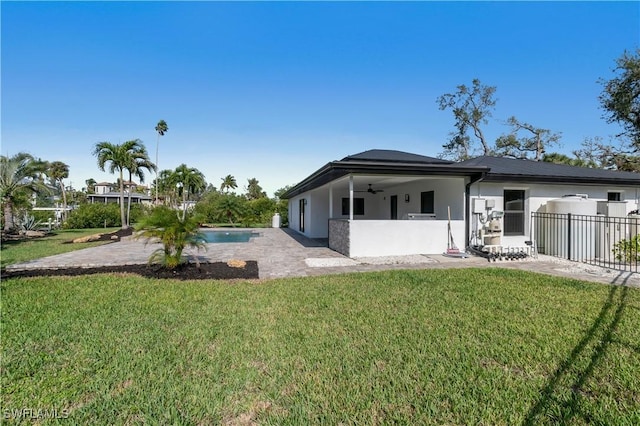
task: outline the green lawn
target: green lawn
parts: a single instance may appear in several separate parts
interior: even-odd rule
[[[2,281],[2,396],[4,416],[23,408],[54,411],[78,424],[258,424],[289,425],[312,424],[585,424],[640,424],[640,290],[600,285],[519,271],[493,269],[394,271],[241,283],[156,281],[125,275],[100,275],[71,278],[10,279]]]
[[[57,230],[54,235],[44,237],[25,240],[11,241],[3,242],[0,253],[0,263],[2,267],[12,264],[36,259],[47,256],[64,253],[72,251],[104,244],[106,242],[94,242],[78,244],[63,244],[79,237],[100,233],[112,232],[120,228],[97,228],[95,229],[67,230]]]

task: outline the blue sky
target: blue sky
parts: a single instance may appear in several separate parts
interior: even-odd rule
[[[100,172],[90,151],[99,140],[118,143],[139,137],[154,157],[156,145],[155,123],[164,118],[170,130],[160,141],[160,169],[173,168],[182,163],[199,168],[216,187],[227,173],[236,176],[241,190],[248,178],[256,177],[270,196],[277,188],[296,183],[327,162],[369,149],[395,149],[436,156],[453,128],[452,112],[439,110],[435,98],[477,78],[487,85],[497,86],[497,106],[491,123],[484,130],[490,141],[509,130],[502,123],[511,115],[540,127],[562,133],[560,152],[569,153],[587,137],[610,137],[619,129],[604,122],[598,101],[602,88],[598,78],[611,78],[616,57],[640,46],[640,3],[636,2],[258,2],[1,2],[2,93],[1,130],[3,156],[25,151],[43,159],[63,161],[70,165],[70,182],[79,189],[87,178],[115,181],[115,176]]]

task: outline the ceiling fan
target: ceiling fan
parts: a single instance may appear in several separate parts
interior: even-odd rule
[[[353,191],[356,192],[367,192],[375,195],[376,193],[380,192],[384,192],[384,190],[380,189],[375,189],[375,191],[372,187],[372,184],[368,184],[368,188],[367,190],[363,190]]]

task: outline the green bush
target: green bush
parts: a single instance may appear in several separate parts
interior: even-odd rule
[[[622,240],[615,244],[613,250],[614,256],[618,261],[631,262],[636,262],[640,261],[640,234],[635,236],[629,240]]]
[[[280,214],[281,220],[281,227],[288,227],[288,200],[284,199],[281,199],[277,201],[276,207],[276,211]]]
[[[68,218],[62,226],[67,229],[80,229],[89,228],[112,227],[121,226],[120,206],[116,203],[110,203],[108,204],[83,204],[77,209],[72,211]],[[142,207],[137,204],[131,205],[131,223],[135,223],[141,215]]]
[[[248,227],[252,225],[271,226],[271,221],[276,209],[276,204],[274,200],[264,197],[252,200],[246,202],[246,208],[242,217],[242,221],[244,226]]]
[[[149,260],[149,263],[160,263],[164,268],[173,269],[183,262],[182,253],[185,247],[203,248],[205,240],[203,235],[198,232],[199,226],[199,218],[189,213],[182,219],[181,212],[164,206],[158,206],[152,210],[150,214],[143,217],[136,228],[137,233],[135,238],[144,238],[148,241],[158,238],[164,247],[154,251]]]
[[[42,222],[43,224],[47,224],[50,218],[52,220],[50,221],[55,221],[55,211],[47,211],[34,210],[30,211],[30,213],[36,220]]]

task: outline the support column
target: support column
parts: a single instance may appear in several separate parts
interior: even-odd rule
[[[329,190],[329,211],[328,218],[330,219],[332,218],[333,210],[333,183],[330,183]]]
[[[352,221],[353,219],[354,213],[353,215],[354,207],[354,196],[353,179],[353,175],[350,175],[349,178],[349,220]]]

